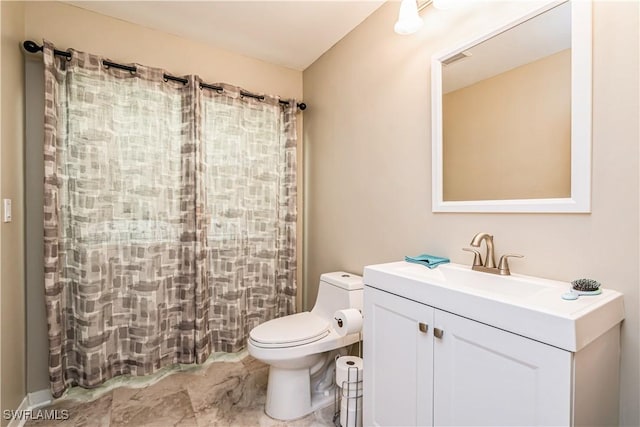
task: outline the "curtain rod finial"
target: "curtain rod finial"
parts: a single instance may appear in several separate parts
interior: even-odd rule
[[[28,40],[23,43],[23,45],[24,49],[28,51],[28,52],[35,53],[43,50],[43,46],[41,46],[37,45],[34,41]]]

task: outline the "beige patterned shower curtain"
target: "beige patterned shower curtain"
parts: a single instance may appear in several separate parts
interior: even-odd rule
[[[250,328],[268,319],[293,313],[296,289],[296,102],[282,105],[277,98],[266,96],[261,100],[242,96],[239,88],[225,85],[222,91],[201,89],[198,76],[188,76],[186,84],[163,79],[164,71],[135,64],[135,72],[104,66],[102,57],[71,50],[70,60],[53,55],[54,46],[45,42],[45,183],[45,291],[48,322],[50,382],[53,395],[58,397],[70,386],[94,387],[119,374],[146,375],[172,363],[201,363],[214,351],[234,352],[244,348]]]

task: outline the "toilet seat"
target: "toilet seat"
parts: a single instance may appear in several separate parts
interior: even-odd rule
[[[266,348],[275,348],[299,346],[317,341],[325,337],[330,334],[330,323],[326,320],[310,312],[304,312],[271,320],[264,323],[251,330],[250,338],[255,346]]]

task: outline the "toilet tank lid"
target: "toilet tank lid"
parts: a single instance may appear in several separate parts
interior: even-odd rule
[[[321,275],[320,280],[338,287],[349,290],[354,290],[363,289],[363,282],[362,277],[354,274],[341,271],[336,272],[326,273]]]

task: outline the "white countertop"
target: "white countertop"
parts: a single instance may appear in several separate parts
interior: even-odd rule
[[[571,289],[571,283],[515,274],[504,276],[474,271],[470,267],[457,264],[443,264],[433,269],[417,264],[402,261],[391,263],[367,266],[364,270],[365,293],[367,287],[372,287],[517,334],[570,351],[577,352],[624,319],[623,295],[619,292],[604,288],[600,296],[581,296],[576,300],[565,300],[560,297]]]

